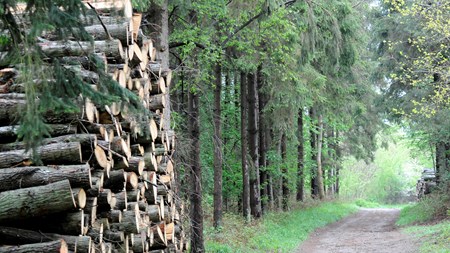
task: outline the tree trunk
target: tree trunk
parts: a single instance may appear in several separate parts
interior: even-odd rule
[[[267,129],[267,119],[265,118],[264,109],[267,103],[267,95],[262,91],[263,85],[263,78],[261,73],[259,70],[258,75],[258,84],[259,110],[259,120],[260,118],[259,125],[260,125],[259,132],[259,138],[260,142],[259,149],[259,155],[260,153],[259,159],[261,187],[260,196],[261,194],[261,202],[262,214],[267,213],[268,209],[268,202],[269,198],[268,183],[267,160],[266,158],[267,148],[267,135],[266,137]]]
[[[248,140],[249,152],[251,160],[250,165],[250,200],[251,212],[253,217],[257,218],[261,217],[261,210],[260,187],[259,170],[258,135],[259,131],[258,129],[259,125],[258,114],[259,110],[258,109],[259,103],[257,89],[257,78],[255,74],[248,74],[248,97],[247,95],[248,102]]]
[[[323,176],[322,159],[322,147],[323,131],[323,127],[322,114],[319,114],[318,119],[318,123],[319,129],[318,133],[317,146],[317,184],[319,192],[319,197],[320,199],[324,199],[325,195],[324,188],[324,180]]]
[[[161,67],[163,71],[169,69],[169,54],[168,41],[169,37],[168,14],[168,0],[158,1],[152,0],[146,16],[148,22],[153,25],[146,27],[150,30],[146,34],[153,34],[152,39],[156,42],[154,43],[156,50],[156,60],[161,60]]]
[[[298,175],[297,182],[297,192],[296,197],[297,201],[304,201],[304,172],[303,174],[304,166],[304,143],[303,122],[303,109],[300,108],[298,112],[298,123],[297,121],[298,127],[297,137],[298,139],[297,162],[297,177]]]
[[[214,142],[214,205],[213,224],[216,229],[222,226],[222,208],[223,204],[222,197],[222,167],[223,159],[222,154],[223,150],[222,146],[221,119],[221,103],[222,81],[222,76],[220,63],[218,62],[215,67],[214,73],[215,77],[214,102],[214,109],[213,113],[214,125],[214,134],[213,138]]]
[[[38,186],[30,188],[24,188],[10,191],[0,192],[0,223],[6,221],[10,221],[29,218],[39,216],[70,210],[75,208],[75,204],[69,180],[65,180],[42,186]]]
[[[287,140],[286,135],[287,134],[283,133],[281,139],[281,145],[282,173],[282,181],[283,179],[282,187],[282,191],[283,195],[282,199],[283,203],[282,202],[283,210],[287,211],[289,208],[290,191],[289,186],[289,178],[287,164]]]
[[[315,132],[316,124],[315,126],[314,119],[315,115],[314,108],[312,107],[309,112],[310,118],[310,136],[311,156],[311,160],[313,161],[317,161],[317,146],[316,142],[317,138],[317,134]],[[317,182],[317,170],[316,166],[311,166],[310,175],[311,195],[312,199],[317,197],[319,192]]]
[[[340,185],[340,172],[341,166],[342,150],[338,143],[336,143],[336,162],[335,181],[335,194],[338,195],[339,195]],[[339,133],[340,132],[336,131],[336,140],[339,140]]]
[[[190,164],[191,173],[190,182],[191,186],[190,197],[191,206],[190,210],[191,224],[191,252],[204,252],[203,227],[202,193],[201,183],[202,173],[200,162],[200,137],[199,114],[199,95],[190,91],[188,95],[189,127],[189,133],[191,141]]]
[[[247,159],[247,147],[248,143],[247,126],[246,122],[248,118],[247,111],[248,113],[247,92],[247,81],[245,73],[241,72],[240,75],[240,87],[241,109],[241,157],[242,165],[243,187],[242,199],[243,217],[249,222],[251,213],[250,210],[250,192],[249,169]]]

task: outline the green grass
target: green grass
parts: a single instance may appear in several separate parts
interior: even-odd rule
[[[316,206],[304,208],[299,208],[287,212],[269,213],[260,221],[253,222],[249,224],[244,224],[243,219],[239,216],[227,214],[224,218],[224,226],[220,233],[215,231],[208,224],[205,231],[206,245],[206,252],[215,252],[219,253],[236,252],[291,252],[299,247],[300,243],[306,239],[310,233],[319,228],[336,221],[358,210],[357,205],[334,202],[329,202],[320,204]]]
[[[424,225],[412,226],[405,229],[406,232],[416,237],[418,241],[422,242],[422,245],[420,247],[420,253],[450,253],[450,221],[447,220],[437,224],[433,225]]]
[[[382,206],[378,203],[369,201],[363,199],[359,199],[355,201],[355,204],[360,207],[367,208],[377,208]]]
[[[450,208],[450,197],[445,194],[441,195],[436,194],[434,195],[429,195],[418,203],[404,207],[401,211],[400,216],[396,224],[400,226],[409,226],[404,228],[404,231],[414,236],[421,243],[420,250],[421,253],[450,253],[450,217],[447,213]]]

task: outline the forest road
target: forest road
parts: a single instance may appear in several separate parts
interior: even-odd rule
[[[414,253],[418,252],[418,244],[409,236],[401,232],[395,225],[397,219],[400,211],[397,209],[362,209],[356,213],[347,217],[340,221],[315,231],[311,235],[301,246],[296,252],[299,253]]]

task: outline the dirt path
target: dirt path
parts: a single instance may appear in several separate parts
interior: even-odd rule
[[[331,225],[315,231],[302,245],[296,253],[414,253],[418,252],[416,244],[412,238],[402,233],[395,226],[395,222],[399,214],[399,210],[395,209],[362,209],[359,212]]]

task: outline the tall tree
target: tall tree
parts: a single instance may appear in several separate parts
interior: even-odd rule
[[[191,252],[204,252],[203,226],[202,189],[202,185],[201,181],[202,177],[202,172],[200,160],[200,134],[199,111],[199,94],[191,89],[188,94],[188,101],[189,133],[191,142],[190,163],[190,181],[191,187],[189,195],[190,195],[190,206],[191,228]]]
[[[243,184],[242,202],[243,214],[246,220],[249,221],[251,213],[250,202],[250,181],[249,168],[247,158],[247,118],[248,118],[247,114],[248,110],[247,97],[247,77],[245,73],[241,71],[240,76],[240,87],[241,109],[241,150],[242,172]]]
[[[214,95],[214,109],[213,113],[214,123],[214,185],[214,213],[213,217],[214,223],[214,227],[218,228],[222,226],[222,211],[223,207],[222,186],[222,174],[223,176],[222,167],[223,162],[222,133],[221,107],[222,83],[222,69],[220,63],[216,63],[214,71],[215,82]]]
[[[261,208],[260,185],[259,162],[259,148],[258,150],[259,142],[259,117],[259,101],[257,89],[258,84],[257,73],[253,73],[248,75],[247,92],[248,110],[248,144],[250,157],[251,159],[249,164],[250,166],[250,198],[251,212],[253,216],[257,218],[262,216],[262,212]]]
[[[304,158],[304,145],[305,139],[304,141],[303,120],[304,115],[303,110],[303,108],[300,108],[298,112],[297,131],[297,139],[298,143],[297,148],[297,184],[296,191],[297,189],[296,200],[299,201],[303,201],[304,199],[304,163],[305,165]]]
[[[324,199],[325,195],[324,188],[324,176],[322,164],[322,155],[323,135],[323,118],[322,114],[319,113],[318,118],[318,124],[317,145],[317,155],[316,160],[317,158],[317,185],[319,193],[319,197],[320,199]]]

